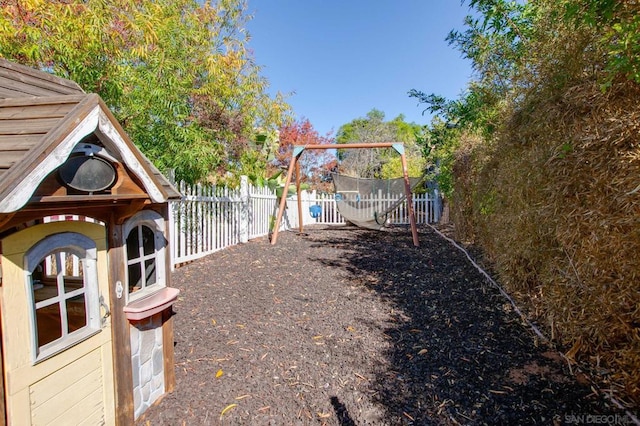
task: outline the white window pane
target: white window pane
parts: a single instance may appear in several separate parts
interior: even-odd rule
[[[143,288],[141,269],[141,263],[135,263],[128,266],[128,272],[129,292],[132,293],[139,290]]]
[[[140,257],[139,246],[140,246],[138,233],[140,228],[136,227],[130,231],[126,241],[127,249],[127,256],[128,260],[136,259]]]
[[[143,244],[143,249],[144,255],[149,255],[155,253],[155,235],[152,229],[148,227],[143,225],[141,226],[142,230]]]
[[[62,337],[62,325],[60,309],[58,303],[53,304],[36,310],[37,336],[38,347],[41,347]]]
[[[66,300],[66,306],[68,321],[68,333],[71,333],[80,329],[87,325],[87,317],[85,296],[81,295]]]
[[[155,284],[156,282],[156,268],[155,259],[150,259],[145,261],[145,286],[149,286]]]

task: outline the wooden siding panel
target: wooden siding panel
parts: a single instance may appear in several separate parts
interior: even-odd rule
[[[9,168],[14,164],[19,161],[25,156],[27,151],[0,151],[0,168],[5,170]]]
[[[72,416],[72,419],[66,418],[67,422],[88,417],[97,410],[103,412],[103,383],[100,350],[97,349],[60,370],[41,380],[30,387],[30,396],[32,408],[32,419],[35,424],[63,424],[62,420],[66,417]]]
[[[59,416],[46,424],[50,426],[76,426],[87,419],[96,417],[102,420],[92,424],[95,425],[105,425],[104,418],[105,416],[103,400],[103,394],[102,389],[97,389],[87,395]],[[45,423],[36,422],[34,418],[32,417],[34,425],[45,424]]]
[[[20,119],[6,120],[0,120],[0,135],[44,134],[47,133],[60,122],[60,118],[33,118],[35,119],[18,120]]]
[[[21,151],[23,150],[28,151],[39,143],[43,137],[42,134],[32,134],[28,135],[0,135],[0,155],[6,151]]]
[[[40,87],[37,85],[14,80],[4,77],[0,77],[0,87],[4,93],[8,94],[7,98],[24,97],[42,97],[54,95],[64,94],[66,91],[60,91],[54,87],[48,88]]]
[[[74,426],[86,426],[105,425],[109,425],[113,423],[113,421],[107,421],[105,417],[109,413],[104,412],[96,411],[86,418],[82,419],[78,419]]]
[[[19,119],[46,118],[56,117],[59,118],[63,117],[69,113],[77,103],[56,103],[31,105],[13,106],[5,106],[0,109],[0,120],[11,119]]]
[[[45,378],[30,386],[31,402],[38,405],[42,404],[54,396],[69,385],[72,385],[88,375],[93,369],[98,371],[101,367],[101,355],[99,349],[95,349],[90,352],[65,366],[61,369],[54,372]]]
[[[79,126],[83,125],[87,126],[91,125],[91,120],[85,122],[91,114],[96,109],[96,103],[97,95],[86,95],[73,109],[68,115],[61,119],[49,118],[41,121],[35,120],[28,125],[23,126],[24,130],[22,133],[37,133],[36,130],[46,130],[47,124],[49,124],[49,130],[43,137],[42,142],[29,151],[23,158],[20,163],[15,164],[9,171],[10,178],[0,182],[0,193],[4,193],[4,191],[13,187],[23,180],[27,174],[34,170],[43,166],[43,162],[52,151],[74,131],[80,131],[81,134],[86,130],[78,130]],[[22,134],[14,132],[10,133],[7,123],[21,120],[2,120],[0,123],[0,135],[3,134],[1,126],[5,127],[6,134]],[[50,158],[51,162],[55,163],[58,159]],[[24,120],[28,122],[33,120]]]
[[[92,370],[80,371],[70,377],[57,378],[58,382],[53,385],[45,379],[31,387],[30,392],[30,402],[35,407],[47,406],[45,404],[60,404],[60,400],[68,400],[70,397],[63,395],[66,393],[85,393],[86,390],[92,391],[101,387],[102,375],[100,365],[91,365]],[[49,386],[36,386],[42,382],[46,382]]]
[[[60,95],[36,98],[36,97],[5,99],[0,99],[0,107],[5,107],[28,106],[26,107],[41,105],[64,104],[77,104],[83,101],[88,95],[86,94],[78,94],[74,95]]]
[[[0,98],[11,98],[28,97],[27,95],[21,92],[16,90],[12,90],[11,88],[5,86],[6,82],[3,83],[5,84],[0,84]]]

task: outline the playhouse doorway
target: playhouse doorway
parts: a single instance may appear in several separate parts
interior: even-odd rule
[[[99,224],[84,222],[57,222],[37,225],[10,235],[2,240],[2,336],[5,400],[9,423],[18,425],[47,424],[114,424],[114,387],[107,258],[105,228]]]

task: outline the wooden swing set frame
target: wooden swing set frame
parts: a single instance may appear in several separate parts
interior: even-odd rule
[[[290,162],[284,186],[284,190],[279,203],[279,207],[273,233],[271,237],[271,245],[276,244],[286,202],[287,193],[295,170],[296,174],[296,185],[299,225],[299,232],[303,232],[303,219],[301,195],[300,182],[300,166],[298,161],[302,153],[306,150],[347,149],[393,148],[400,154],[401,159],[405,191],[409,213],[409,217],[413,241],[414,246],[419,246],[415,214],[413,206],[412,198],[404,147],[403,143],[389,142],[383,143],[364,143],[342,144],[322,144],[294,145]]]

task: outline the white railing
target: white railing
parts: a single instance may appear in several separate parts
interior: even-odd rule
[[[251,239],[263,236],[268,235],[272,221],[275,222],[275,215],[277,211],[277,201],[273,190],[267,187],[256,187],[250,184],[248,186],[248,238]]]
[[[228,188],[206,187],[199,185],[192,186],[182,183],[177,187],[183,195],[182,200],[170,203],[170,207],[171,253],[174,265],[191,261],[240,242],[240,228],[241,210],[243,203],[240,190],[229,190]]]
[[[275,221],[278,206],[275,191],[265,187],[256,187],[248,183],[247,177],[243,177],[240,188],[236,190],[180,184],[178,188],[183,195],[182,200],[170,203],[171,253],[174,265],[185,263],[239,243],[246,242],[251,239],[268,235]],[[346,223],[337,210],[333,194],[319,194],[314,191],[303,191],[301,197],[303,226],[314,224],[341,225]],[[435,190],[433,194],[413,194],[413,203],[417,225],[438,222],[441,210],[441,198]],[[288,197],[281,229],[299,228],[297,196]],[[390,224],[409,224],[407,203],[403,202],[387,216]],[[389,206],[396,202],[398,198],[383,199],[379,197],[374,199],[377,206]],[[320,206],[319,211],[316,217],[312,217],[311,207],[315,205]]]
[[[334,194],[317,194],[313,192],[302,192],[302,210],[304,217],[303,225],[318,223],[316,224],[341,225],[347,223],[337,210]],[[362,216],[372,216],[376,212],[383,211],[392,206],[398,204],[396,208],[387,214],[388,224],[397,225],[404,225],[409,224],[409,210],[406,202],[398,203],[405,196],[400,194],[386,198],[382,196],[363,196],[358,203],[364,207],[361,212]],[[417,225],[422,225],[439,221],[442,206],[440,196],[437,190],[432,193],[412,194],[414,211]],[[298,227],[297,197],[295,195],[287,200],[288,212],[292,218],[290,227]],[[310,208],[314,205],[320,206],[320,214],[316,219],[311,216]]]

